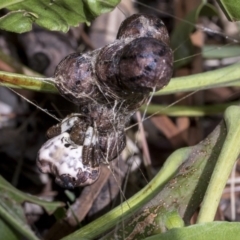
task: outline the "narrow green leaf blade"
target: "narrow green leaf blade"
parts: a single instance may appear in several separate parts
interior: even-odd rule
[[[43,200],[40,199],[34,196],[29,195],[22,192],[15,188],[9,183],[1,176],[0,177],[0,200],[5,198],[6,196],[12,199],[18,203],[22,203],[26,201],[31,202],[37,204],[41,206],[50,214],[54,212],[57,208],[64,206],[64,204],[60,202],[50,202]]]
[[[145,238],[145,240],[200,240],[228,240],[226,239],[233,240],[239,240],[240,238],[240,223],[220,222],[210,222],[212,223],[208,223],[193,225],[188,227],[171,229],[167,232],[163,234],[159,234],[151,237]]]
[[[12,228],[23,236],[30,240],[38,240],[38,239],[27,224],[27,222],[21,205],[19,204],[13,199],[5,194],[1,197],[0,206],[0,218],[8,223]],[[2,234],[0,239],[4,239],[6,238],[2,238]]]
[[[19,240],[20,238],[20,234],[17,233],[16,230],[13,229],[7,222],[0,218],[0,228],[1,238],[5,240]]]
[[[0,85],[8,87],[19,88],[38,91],[49,92],[55,93],[58,91],[57,90],[53,83],[54,80],[50,78],[43,78],[33,76],[29,76],[21,74],[12,73],[0,71]]]

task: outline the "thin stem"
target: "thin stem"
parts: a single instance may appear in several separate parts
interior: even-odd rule
[[[22,75],[22,74],[11,73],[0,71],[0,85],[8,87],[20,88],[38,91],[43,91],[55,93],[57,92],[57,90],[54,85],[54,79],[52,78],[43,78],[31,76]]]
[[[173,78],[167,86],[154,94],[155,95],[153,96],[170,94],[178,92],[185,92],[197,90],[201,90],[219,87],[222,86],[234,86],[238,85],[239,87],[240,77],[240,63],[236,63],[236,64],[216,70],[214,70],[207,72],[191,75],[189,76]]]
[[[154,114],[150,116],[159,114],[164,115],[166,115],[174,117],[182,116],[195,117],[201,117],[209,115],[213,115],[221,113],[223,113],[226,108],[233,105],[240,105],[240,101],[236,101],[234,102],[230,102],[228,103],[199,106],[194,106],[180,105],[168,107],[167,104],[165,107],[164,105],[152,104],[148,105],[147,114]],[[140,111],[144,112],[146,107],[144,104],[140,109]]]
[[[154,93],[154,96],[170,94],[179,92],[183,92],[196,91],[213,88],[227,86],[240,86],[240,63],[236,63],[236,64],[216,70],[188,76],[175,78],[172,78],[169,85],[159,91]],[[58,91],[53,84],[54,80],[53,78],[48,78],[30,77],[25,75],[9,73],[0,71],[0,85],[11,87],[21,88],[33,90],[38,91],[44,91],[56,93]]]
[[[218,149],[222,152],[220,154],[212,175],[204,198],[197,222],[200,223],[209,222],[213,221],[215,216],[218,205],[222,195],[223,190],[226,184],[233,167],[240,152],[240,148],[235,146],[240,146],[240,108],[236,106],[230,106],[225,112],[224,117],[226,124],[228,133],[223,146],[222,149]]]

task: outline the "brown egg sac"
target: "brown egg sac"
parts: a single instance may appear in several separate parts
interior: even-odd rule
[[[123,48],[121,58],[119,62],[119,70],[117,78],[118,78],[120,84],[134,92],[148,92],[155,90],[159,90],[167,84],[171,78],[173,70],[173,57],[172,50],[165,44],[157,39],[144,37],[145,38],[138,38],[132,41]]]
[[[83,54],[79,53],[74,53],[69,55],[60,62],[56,69],[55,74],[55,84],[61,95],[70,101],[77,105],[83,105],[93,101],[93,99],[99,99],[103,97],[96,85],[92,67],[92,56],[97,53],[87,53]]]
[[[117,77],[119,60],[121,56],[121,49],[126,45],[125,41],[117,41],[117,40],[113,43],[109,44],[102,48],[98,55],[96,59],[95,69],[97,78],[98,83],[99,81],[99,85],[100,87],[101,85],[104,90],[106,96],[114,99],[123,98],[124,96],[124,89],[119,88]]]
[[[130,38],[135,39],[141,37],[149,37],[154,38],[163,42],[167,45],[169,45],[169,37],[168,32],[163,22],[158,18],[154,16],[145,14],[134,14],[128,18],[123,21],[120,27],[117,35],[117,39],[125,39]]]

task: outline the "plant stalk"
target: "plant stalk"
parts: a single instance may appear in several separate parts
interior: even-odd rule
[[[225,186],[234,165],[240,153],[240,108],[237,106],[231,106],[225,111],[224,116],[227,128],[227,136],[223,146],[219,151],[221,151],[217,162],[209,183],[202,205],[197,221],[197,223],[202,223],[209,222],[213,221]]]

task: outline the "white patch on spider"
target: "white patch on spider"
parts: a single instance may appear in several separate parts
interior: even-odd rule
[[[75,144],[70,138],[70,133],[64,132],[59,135],[54,137],[50,139],[43,145],[39,151],[37,161],[38,168],[44,173],[51,173],[56,176],[56,180],[59,184],[63,186],[72,188],[78,186],[82,186],[91,184],[96,181],[100,173],[99,167],[93,167],[88,164],[83,164],[83,146]],[[89,127],[87,132],[88,134],[85,139],[84,144],[85,142],[90,146],[91,140],[96,142],[96,137],[94,134],[93,128]],[[73,118],[69,118],[71,124],[76,120],[74,116]]]
[[[66,117],[66,118],[62,120],[61,125],[61,133],[63,133],[67,131],[72,128],[75,124],[77,121],[78,123],[79,118],[75,116],[73,117]]]
[[[92,144],[95,145],[96,143],[96,134],[95,136],[93,127],[90,127],[90,125],[87,129],[86,134],[85,132],[85,137],[83,145],[86,146],[88,146]]]
[[[77,178],[77,176],[79,169],[87,170],[87,166],[82,164],[82,152],[83,146],[76,145],[70,140],[69,133],[65,132],[47,141],[42,147],[39,151],[38,161],[40,166],[41,171],[45,173],[52,173],[51,164],[55,165],[58,172],[57,175],[67,174],[72,177]],[[41,164],[41,160],[42,161],[49,163],[48,165],[45,164]]]

